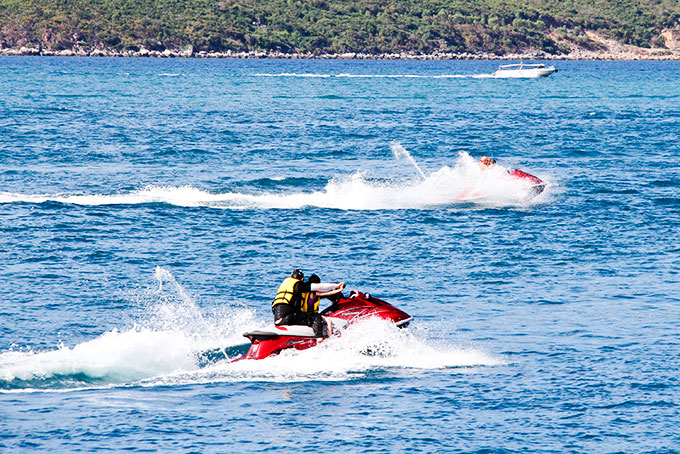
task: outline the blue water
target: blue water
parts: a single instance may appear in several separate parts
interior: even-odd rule
[[[558,74],[537,80],[492,79],[495,62],[283,61],[117,59],[5,57],[0,62],[0,452],[396,452],[549,453],[680,452],[680,326],[680,62],[557,62]],[[200,353],[221,346],[233,355],[245,343],[242,332],[271,324],[270,302],[280,281],[295,267],[387,300],[415,317],[408,330],[370,321],[315,349],[260,361],[201,363]],[[548,183],[539,197],[504,172],[517,167]],[[482,173],[475,162],[482,155],[495,156],[500,167]],[[392,153],[401,145],[408,156]]]

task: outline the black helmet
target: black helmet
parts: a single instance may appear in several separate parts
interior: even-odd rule
[[[302,280],[304,279],[304,275],[302,271],[300,269],[296,269],[291,273],[291,277],[295,279]]]
[[[321,282],[319,276],[315,274],[313,274],[308,278],[308,282],[311,283],[319,283]]]

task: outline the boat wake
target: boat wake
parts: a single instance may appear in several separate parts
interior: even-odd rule
[[[286,351],[277,356],[261,360],[244,360],[231,363],[225,358],[204,362],[204,353],[220,345],[229,356],[234,349],[247,343],[241,333],[268,325],[271,321],[258,318],[251,309],[237,306],[203,312],[167,269],[156,268],[158,287],[147,296],[155,295],[153,303],[145,303],[134,326],[113,330],[71,347],[63,345],[45,351],[13,350],[0,353],[0,392],[26,392],[40,390],[61,390],[121,386],[156,386],[218,382],[269,381],[347,380],[363,376],[377,370],[418,370],[501,365],[504,361],[477,349],[429,340],[425,331],[417,329],[402,330],[387,322],[371,320],[352,326],[342,337],[324,342],[317,347],[303,351]]]
[[[336,74],[314,73],[255,73],[252,77],[268,77],[315,78],[354,78],[377,79],[455,79],[478,78],[493,78],[493,74],[445,74],[433,75],[411,74],[362,74],[340,73]]]
[[[130,205],[160,203],[186,207],[205,207],[221,209],[298,209],[312,207],[347,210],[437,209],[450,206],[513,207],[524,207],[545,202],[549,197],[549,189],[536,198],[530,182],[519,180],[510,176],[505,168],[499,165],[484,171],[480,169],[478,163],[467,153],[461,152],[452,166],[445,165],[430,174],[424,173],[409,155],[411,163],[416,166],[420,178],[401,180],[375,178],[365,171],[358,171],[350,175],[333,177],[322,190],[301,192],[295,189],[267,190],[254,188],[251,192],[234,192],[214,193],[191,186],[159,186],[153,185],[131,192],[115,194],[71,195],[41,195],[0,192],[0,203],[39,203],[52,202],[90,206],[99,205]],[[286,182],[268,180],[268,188],[275,182],[282,185]],[[548,181],[547,189],[552,186]]]

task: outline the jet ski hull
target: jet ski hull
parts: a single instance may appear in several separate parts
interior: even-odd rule
[[[544,181],[537,177],[521,170],[515,169],[513,172],[507,171],[512,180],[512,182],[523,189],[527,188],[529,193],[523,192],[524,199],[531,199],[537,196],[543,192],[546,186]],[[459,192],[457,197],[461,200],[468,201],[482,200],[491,195],[483,190],[473,189],[474,190],[466,189]]]
[[[348,298],[342,297],[321,313],[330,324],[331,337],[338,337],[349,325],[368,318],[376,318],[393,322],[400,327],[406,327],[412,318],[410,315],[386,302],[363,293],[353,291]],[[313,347],[324,341],[324,338],[315,337],[312,328],[305,326],[284,326],[280,325],[243,334],[253,343],[246,354],[235,360],[250,359],[262,359],[276,355],[285,350],[305,350]]]
[[[546,185],[544,181],[537,177],[521,170],[516,169],[508,175],[515,178],[531,184],[531,192],[532,196],[536,196],[543,192]]]

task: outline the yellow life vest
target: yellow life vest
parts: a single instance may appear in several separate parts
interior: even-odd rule
[[[292,305],[293,301],[292,300],[295,286],[300,280],[288,277],[282,283],[279,287],[275,298],[272,303],[272,307],[273,307],[279,304],[287,304]]]
[[[314,292],[307,293],[302,293],[301,298],[301,312],[311,312],[315,313],[318,312],[319,304],[319,298],[314,295]]]

